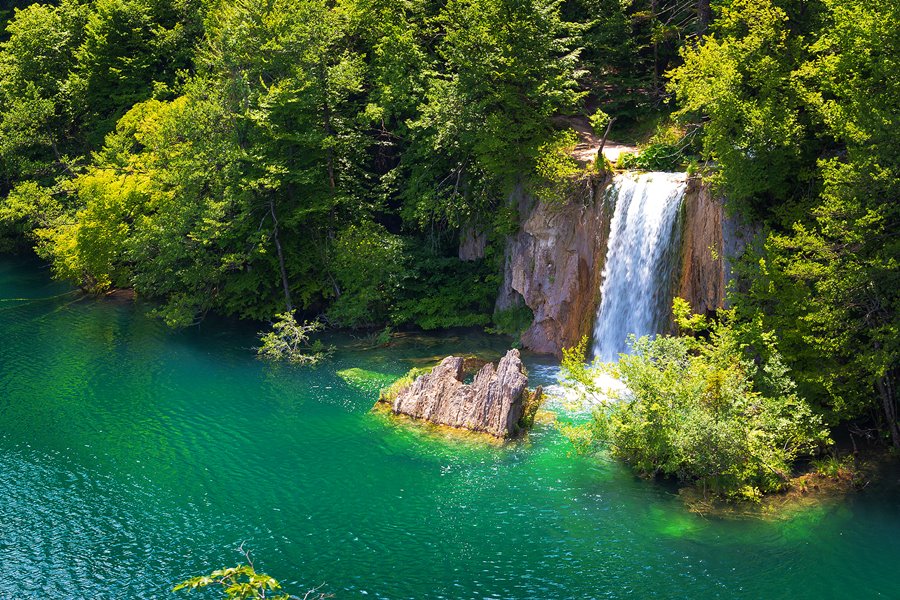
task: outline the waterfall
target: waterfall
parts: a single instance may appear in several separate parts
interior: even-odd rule
[[[686,187],[685,173],[638,173],[617,174],[609,192],[615,207],[610,226],[606,260],[601,280],[601,300],[595,324],[593,354],[604,361],[615,361],[620,353],[627,351],[628,335],[643,336],[659,332],[665,323],[672,298],[673,284],[672,277],[679,257],[678,238],[678,214]]]

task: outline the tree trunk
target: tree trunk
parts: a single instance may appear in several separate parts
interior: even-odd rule
[[[276,248],[285,300],[287,312],[293,312],[293,309],[286,269],[284,256],[279,236],[279,227],[275,209],[274,199],[270,197],[269,202],[270,213],[273,220],[273,238]]]
[[[896,448],[900,448],[900,423],[898,423],[898,419],[896,395],[894,381],[891,371],[878,379],[876,386],[882,401],[885,416],[892,440],[892,445]]]
[[[697,32],[700,37],[703,37],[706,33],[711,20],[711,13],[710,0],[697,0],[697,14],[698,18],[697,25]]]
[[[328,96],[328,82],[327,69],[323,59],[319,65],[319,74],[323,97],[322,112],[324,130],[326,137],[330,138],[333,134],[331,108]],[[331,140],[329,139],[326,154],[327,170],[331,194],[334,194],[336,189],[334,162],[334,154]]]
[[[602,137],[597,153],[597,162],[596,164],[598,167],[603,164],[603,150],[612,126],[616,118],[612,117],[609,121]]]
[[[653,66],[652,97],[657,100],[659,96],[659,65],[659,55],[658,42],[655,35],[655,26],[657,19],[657,0],[651,0],[651,39],[653,50]]]

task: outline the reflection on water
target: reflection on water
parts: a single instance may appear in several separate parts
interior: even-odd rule
[[[540,424],[524,442],[492,446],[404,427],[370,410],[382,382],[451,352],[501,355],[509,341],[460,331],[436,336],[407,336],[389,348],[372,349],[367,341],[336,336],[336,358],[315,370],[260,363],[252,354],[255,327],[221,321],[174,333],[144,315],[141,306],[83,300],[30,265],[0,259],[0,549],[8,576],[0,577],[0,598],[166,598],[176,580],[241,560],[235,549],[245,540],[260,567],[296,590],[323,583],[340,598],[707,598],[897,597],[895,569],[900,550],[900,512],[896,488],[858,495],[845,503],[806,509],[781,522],[707,520],[687,513],[671,489],[638,479],[615,463],[570,455],[571,448],[550,424]],[[525,355],[534,383],[552,384],[558,375],[552,361]]]

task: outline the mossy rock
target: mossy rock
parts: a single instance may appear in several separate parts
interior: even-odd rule
[[[403,376],[395,380],[387,386],[382,388],[379,395],[378,403],[392,403],[394,399],[415,381],[419,377],[431,372],[435,365],[427,367],[420,367],[413,368]]]

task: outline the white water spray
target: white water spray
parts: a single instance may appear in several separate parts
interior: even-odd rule
[[[686,174],[653,172],[637,174],[629,173],[616,176],[609,193],[614,194],[615,208],[611,223],[605,265],[601,280],[601,301],[594,327],[594,355],[606,362],[617,360],[619,354],[628,350],[628,336],[634,334],[638,337],[658,333],[664,324],[672,294],[672,276],[679,257],[678,238],[678,213],[686,188]]]

